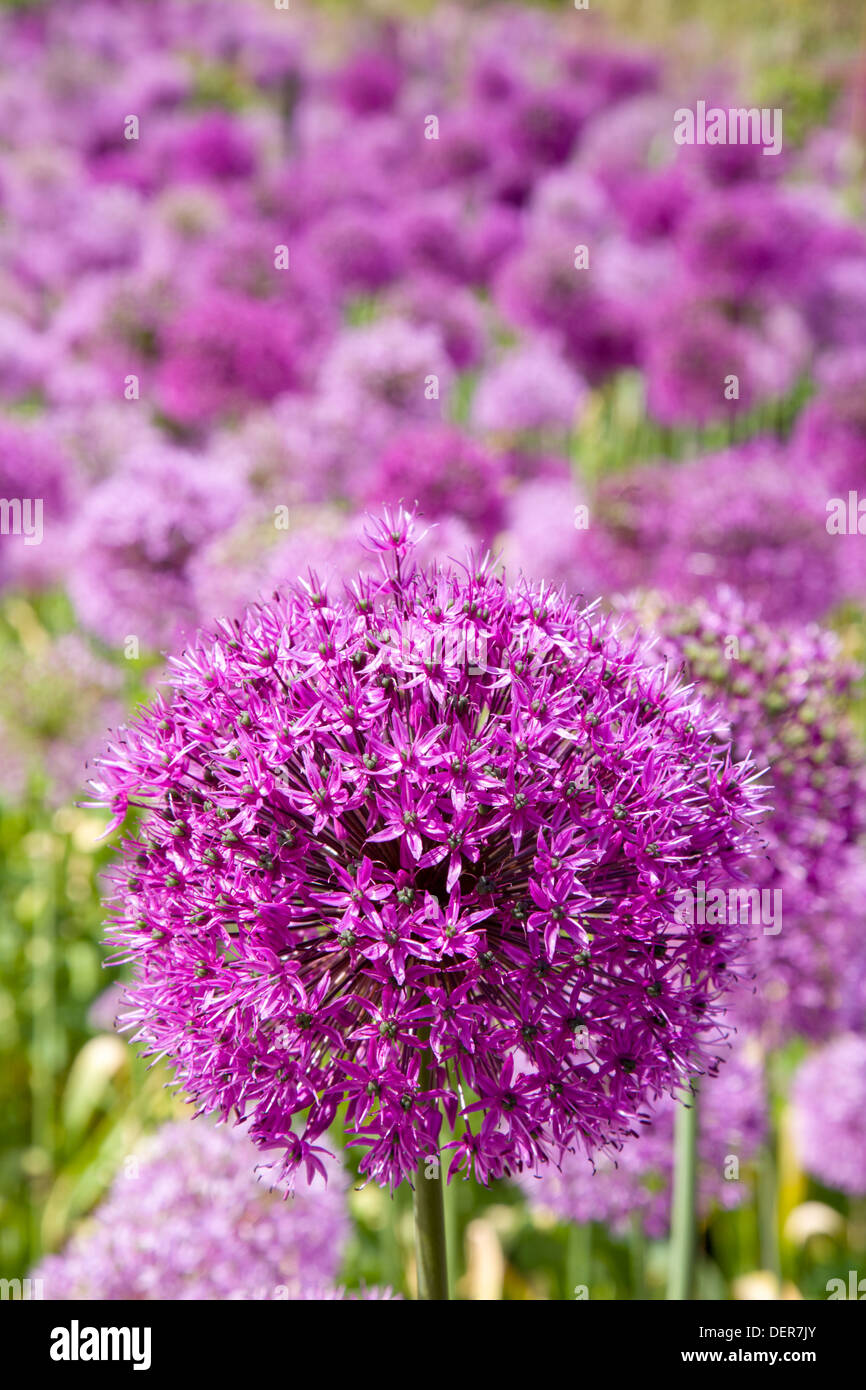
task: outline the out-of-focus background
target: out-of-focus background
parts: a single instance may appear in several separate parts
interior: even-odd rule
[[[493,546],[505,564],[615,605],[639,590],[644,613],[772,771],[780,792],[772,830],[786,925],[755,948],[756,987],[735,1006],[735,1060],[702,1101],[700,1297],[851,1297],[866,1259],[866,880],[861,819],[866,535],[857,534],[859,487],[866,499],[866,60],[864,8],[853,0],[723,0],[524,5],[276,4],[257,0],[75,0],[0,8],[0,1280],[39,1271],[87,1297],[271,1297],[276,1286],[414,1289],[410,1194],[336,1182],[309,1212],[244,1185],[250,1157],[188,1116],[163,1064],[148,1068],[114,1026],[123,970],[106,967],[99,880],[113,853],[102,814],[85,807],[87,764],[115,725],[158,687],[167,654],[203,625],[313,566],[334,583],[363,562],[362,516],[402,498],[435,523],[430,554]],[[447,1216],[458,1296],[478,1299],[661,1298],[666,1276],[672,1116],[665,1111],[613,1168],[567,1172],[559,1183],[452,1184]],[[675,111],[697,104],[782,112],[782,146],[676,144]],[[733,678],[710,645],[711,632],[740,633],[748,670]],[[201,1271],[252,1229],[257,1251],[208,1284]],[[227,1218],[202,1238],[195,1214],[219,1192]],[[146,1229],[184,1234],[171,1271]],[[76,1239],[74,1277],[41,1262]]]

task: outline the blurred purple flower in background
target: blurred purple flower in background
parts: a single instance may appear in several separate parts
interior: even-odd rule
[[[801,1164],[820,1181],[853,1197],[866,1196],[866,1039],[861,1035],[849,1034],[836,1039],[807,1058],[796,1073],[792,1086],[794,1137]]]
[[[328,1184],[321,1178],[291,1198],[269,1190],[255,1175],[258,1153],[242,1130],[182,1120],[165,1125],[128,1156],[110,1191],[91,1218],[60,1254],[48,1256],[33,1274],[44,1281],[44,1296],[51,1300],[194,1300],[294,1298],[334,1283],[349,1234],[344,1182],[335,1164],[328,1164]]]
[[[864,893],[866,886],[866,753],[847,712],[858,670],[842,656],[839,637],[814,625],[771,625],[732,592],[720,591],[714,598],[683,607],[650,597],[639,611],[654,639],[650,660],[664,658],[722,712],[729,723],[735,757],[753,756],[759,766],[767,768],[772,810],[762,827],[767,853],[754,866],[754,887],[775,897],[771,920],[755,921],[750,951],[754,982],[742,988],[732,1008],[768,1045],[778,1045],[798,1034],[818,1039],[853,1026],[866,1015],[866,948]]]

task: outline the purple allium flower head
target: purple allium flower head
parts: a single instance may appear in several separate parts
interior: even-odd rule
[[[534,340],[514,349],[481,376],[472,403],[472,422],[478,429],[504,435],[538,432],[567,432],[574,428],[588,393],[586,383],[567,363],[554,345],[544,340]]]
[[[73,501],[75,468],[49,432],[42,426],[0,419],[0,493],[5,511],[3,533],[0,537],[0,588],[12,583],[37,586],[52,582],[63,573],[68,520]]]
[[[618,102],[656,89],[659,81],[659,61],[652,53],[609,47],[596,47],[582,43],[566,50],[564,66],[570,78],[592,91],[595,108],[612,105]]]
[[[374,509],[399,502],[414,503],[425,519],[437,520],[451,516],[459,518],[481,539],[489,544],[503,522],[506,461],[455,426],[443,424],[406,429],[393,438],[367,477],[365,502]]]
[[[255,1176],[259,1153],[242,1130],[183,1120],[166,1124],[129,1156],[105,1200],[62,1252],[46,1258],[35,1274],[43,1279],[47,1299],[122,1300],[170,1300],[278,1299],[300,1296],[303,1289],[330,1284],[336,1276],[350,1229],[343,1180],[330,1162],[328,1178],[289,1198],[272,1191]]]
[[[509,570],[518,570],[533,579],[545,578],[557,584],[568,584],[572,592],[579,592],[582,585],[574,582],[579,566],[580,539],[576,531],[577,509],[582,500],[569,467],[564,462],[560,469],[545,476],[533,476],[516,487],[509,497],[505,532],[499,543],[504,563]]]
[[[282,1151],[281,1172],[318,1168],[323,1138],[343,1101],[352,1143],[362,1146],[361,1172],[395,1185],[438,1151],[443,1109],[455,1131],[451,1172],[463,1167],[485,1181],[575,1148],[598,1149],[628,1129],[644,1102],[711,1062],[720,1037],[715,1018],[735,976],[740,927],[722,928],[709,944],[675,917],[679,891],[735,874],[755,843],[761,799],[750,764],[732,761],[724,749],[724,726],[663,675],[646,669],[642,646],[621,643],[613,626],[544,585],[506,584],[486,561],[422,569],[413,564],[413,517],[389,511],[369,532],[382,569],[329,595],[312,576],[203,636],[172,664],[173,693],[142,712],[100,758],[93,793],[119,826],[131,805],[147,809],[140,837],[127,841],[113,878],[116,957],[135,966],[127,1024],[148,1053],[169,1056],[179,1084],[201,1109],[246,1119],[257,1144]]]
[[[670,162],[671,150],[670,134],[671,112],[669,100],[662,96],[650,93],[636,96],[603,111],[588,122],[582,134],[576,164],[583,172],[595,176],[617,201],[620,189],[632,178],[651,168],[659,168]]]
[[[618,204],[628,236],[635,241],[640,242],[668,239],[675,235],[697,195],[694,182],[680,165],[640,172],[625,180],[618,198]]]
[[[399,236],[413,270],[430,273],[450,281],[470,282],[475,270],[465,200],[456,190],[444,189],[413,198],[400,211]]]
[[[795,298],[809,279],[814,232],[814,210],[802,199],[795,199],[773,188],[749,184],[738,188],[709,192],[695,202],[678,233],[678,248],[684,268],[695,275],[714,295],[739,301],[771,295]]]
[[[810,328],[820,345],[830,348],[866,348],[866,247],[846,255],[840,253],[825,256],[815,267],[815,272],[810,282],[810,292],[807,302],[807,317]]]
[[[462,372],[479,365],[483,357],[486,339],[486,328],[483,311],[477,298],[468,290],[450,283],[444,284],[438,276],[413,276],[403,288],[398,300],[410,318],[423,326],[432,328],[439,334],[450,361],[458,371]]]
[[[830,488],[844,496],[850,488],[856,490],[866,487],[866,345],[827,354],[819,364],[816,372],[817,392],[798,416],[792,438],[792,451],[797,459],[819,467]]]
[[[201,623],[208,624],[218,617],[240,615],[252,600],[286,583],[306,576],[311,568],[320,580],[327,583],[352,577],[372,558],[362,549],[362,520],[337,509],[323,506],[292,508],[288,531],[276,531],[270,518],[263,520],[254,513],[246,514],[232,531],[218,535],[215,540],[200,549],[190,563],[190,575],[198,598]]]
[[[632,1217],[638,1214],[648,1237],[663,1238],[668,1232],[674,1162],[674,1119],[679,1102],[667,1095],[641,1119],[640,1129],[615,1156],[603,1156],[595,1166],[584,1154],[568,1155],[560,1172],[553,1170],[538,1178],[527,1176],[521,1183],[532,1205],[543,1207],[569,1222],[601,1221],[619,1232],[627,1231]],[[701,1080],[698,1102],[698,1208],[703,1215],[716,1206],[731,1210],[750,1198],[750,1188],[743,1175],[730,1179],[732,1157],[745,1166],[755,1155],[766,1131],[766,1100],[759,1056],[750,1057],[739,1040],[735,1054],[713,1075]]]
[[[375,293],[396,280],[404,268],[404,249],[388,218],[376,207],[357,207],[349,205],[337,207],[316,222],[310,233],[310,237],[339,295]]]
[[[565,86],[523,90],[508,107],[503,131],[500,137],[518,160],[531,166],[545,168],[564,163],[570,155],[579,131],[590,110],[589,100]]]
[[[162,410],[185,425],[209,425],[220,416],[241,411],[252,403],[271,401],[284,392],[296,390],[305,384],[316,342],[315,328],[307,314],[294,315],[288,307],[211,289],[186,305],[164,328],[164,355],[158,371],[158,392]]]
[[[241,120],[225,111],[211,110],[203,113],[188,114],[180,119],[175,112],[158,126],[151,142],[144,141],[124,150],[122,141],[116,135],[114,148],[91,162],[93,176],[109,181],[126,180],[146,193],[171,181],[227,183],[247,179],[254,173],[258,157],[254,138]]]
[[[390,318],[346,331],[337,338],[323,365],[320,380],[320,393],[339,402],[343,412],[363,414],[384,407],[395,421],[399,417],[431,421],[440,418],[442,405],[453,378],[453,372],[439,333],[434,328],[420,328],[400,318]]]
[[[757,438],[745,444],[704,456],[686,464],[641,467],[603,480],[596,495],[592,525],[581,543],[584,566],[580,579],[589,574],[609,592],[641,587],[662,588],[679,600],[712,594],[719,584],[729,584],[760,605],[767,620],[818,618],[845,595],[850,576],[839,537],[829,536],[826,529],[827,483],[801,460],[793,468],[788,451],[774,439]]]
[[[809,341],[803,323],[795,310],[776,304],[762,312],[754,311],[748,324],[734,321],[719,303],[680,288],[647,304],[650,320],[646,325],[644,363],[649,411],[656,420],[665,425],[701,425],[728,420],[752,408],[757,403],[782,396],[792,389],[807,360]],[[732,375],[737,378],[738,395],[731,399],[725,394]]]
[[[69,549],[74,559],[69,578],[70,592],[82,623],[109,643],[121,643],[129,636],[137,636],[143,646],[160,648],[196,619],[196,608],[188,567],[198,548],[234,522],[247,502],[246,490],[235,478],[210,466],[194,454],[161,444],[135,452],[117,471],[90,492],[77,518]]]
[[[385,40],[379,47],[358,50],[347,59],[336,75],[335,86],[341,100],[353,115],[366,116],[390,110],[395,104],[404,76],[402,64],[393,41],[387,33],[382,36]]]
[[[860,1034],[846,1034],[834,1040],[810,1056],[801,1065],[792,1082],[792,1098],[795,1141],[802,1165],[825,1185],[855,1197],[866,1195],[866,1039]]]
[[[663,656],[691,682],[705,700],[716,702],[729,722],[735,757],[749,752],[768,773],[773,808],[763,827],[767,853],[754,867],[754,887],[767,894],[749,951],[756,980],[741,990],[734,1006],[737,1015],[772,1045],[798,1033],[818,1039],[866,1017],[866,944],[863,940],[863,895],[866,884],[866,755],[847,714],[858,672],[843,656],[837,635],[814,626],[770,624],[732,592],[722,590],[712,598],[684,606],[649,598],[641,609],[657,639],[651,656]]]
[[[633,308],[607,284],[602,284],[595,268],[575,267],[575,234],[556,229],[545,228],[504,263],[494,282],[494,296],[500,308],[518,324],[560,336],[571,363],[594,383],[617,369],[636,363],[639,346],[639,328]]]

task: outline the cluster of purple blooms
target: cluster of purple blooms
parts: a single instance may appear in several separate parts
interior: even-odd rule
[[[866,1038],[860,1034],[843,1034],[808,1057],[796,1073],[792,1087],[795,1141],[803,1167],[826,1185],[854,1197],[866,1196]]]
[[[60,1254],[48,1256],[33,1274],[43,1280],[44,1297],[53,1300],[197,1300],[345,1297],[335,1285],[350,1231],[344,1183],[336,1163],[328,1163],[328,1183],[320,1178],[291,1198],[270,1189],[255,1174],[259,1155],[242,1130],[180,1120],[166,1124],[126,1158],[106,1198]]]
[[[505,584],[488,562],[467,558],[462,568],[415,565],[412,517],[395,512],[369,532],[381,568],[335,592],[312,575],[200,638],[171,663],[173,689],[127,726],[99,761],[94,793],[119,826],[132,806],[146,814],[114,874],[116,957],[136,967],[125,1022],[148,1053],[170,1057],[179,1083],[199,1108],[248,1118],[253,1141],[282,1151],[281,1172],[319,1169],[326,1132],[345,1101],[351,1143],[362,1145],[361,1171],[381,1183],[398,1184],[439,1153],[443,1114],[452,1130],[450,1171],[472,1171],[481,1181],[619,1142],[644,1104],[714,1061],[722,1034],[717,1015],[736,974],[743,936],[737,923],[710,932],[678,923],[675,904],[700,881],[728,881],[754,846],[761,802],[752,765],[726,755],[723,724],[642,660],[641,645],[547,585]]]
[[[766,772],[772,810],[762,826],[766,849],[752,867],[752,887],[762,894],[761,922],[755,922],[750,951],[753,979],[739,991],[734,1012],[769,1045],[778,1045],[800,1035],[817,1041],[862,1024],[866,1014],[866,944],[863,903],[866,890],[866,754],[848,712],[859,671],[843,654],[838,636],[815,625],[769,624],[756,609],[730,590],[719,590],[713,599],[680,604],[651,595],[636,608],[653,634],[652,660],[664,657],[676,674],[689,681],[728,720],[734,757],[752,756]]]

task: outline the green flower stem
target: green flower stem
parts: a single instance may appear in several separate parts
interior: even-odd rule
[[[582,1291],[591,1292],[592,1280],[592,1224],[588,1222],[580,1225],[572,1224],[568,1229],[566,1256],[566,1298],[573,1299],[585,1297]]]
[[[631,1215],[629,1238],[629,1249],[632,1280],[633,1298],[639,1301],[647,1299],[647,1294],[645,1273],[646,1257],[646,1242],[641,1212],[635,1211]]]
[[[757,1180],[757,1195],[761,1265],[763,1269],[771,1271],[777,1278],[781,1278],[781,1255],[779,1235],[778,1194],[776,1159],[772,1143],[768,1143],[760,1153]]]
[[[697,1234],[696,1203],[698,1103],[697,1083],[693,1080],[691,1088],[681,1096],[675,1120],[675,1153],[671,1219],[671,1244],[667,1296],[668,1300],[688,1300],[694,1298]]]
[[[779,1220],[778,1145],[779,1098],[786,1092],[780,1076],[778,1055],[768,1051],[764,1057],[764,1071],[769,1113],[771,1122],[766,1142],[760,1153],[757,1174],[757,1206],[760,1260],[762,1268],[770,1271],[781,1281],[782,1263]]]
[[[414,1210],[416,1239],[418,1299],[426,1301],[447,1301],[449,1297],[447,1251],[443,1192],[445,1176],[441,1159],[435,1165],[422,1161],[416,1175],[414,1194]],[[420,1086],[423,1091],[429,1086],[427,1061],[421,1063]],[[433,1170],[428,1174],[428,1167]]]

